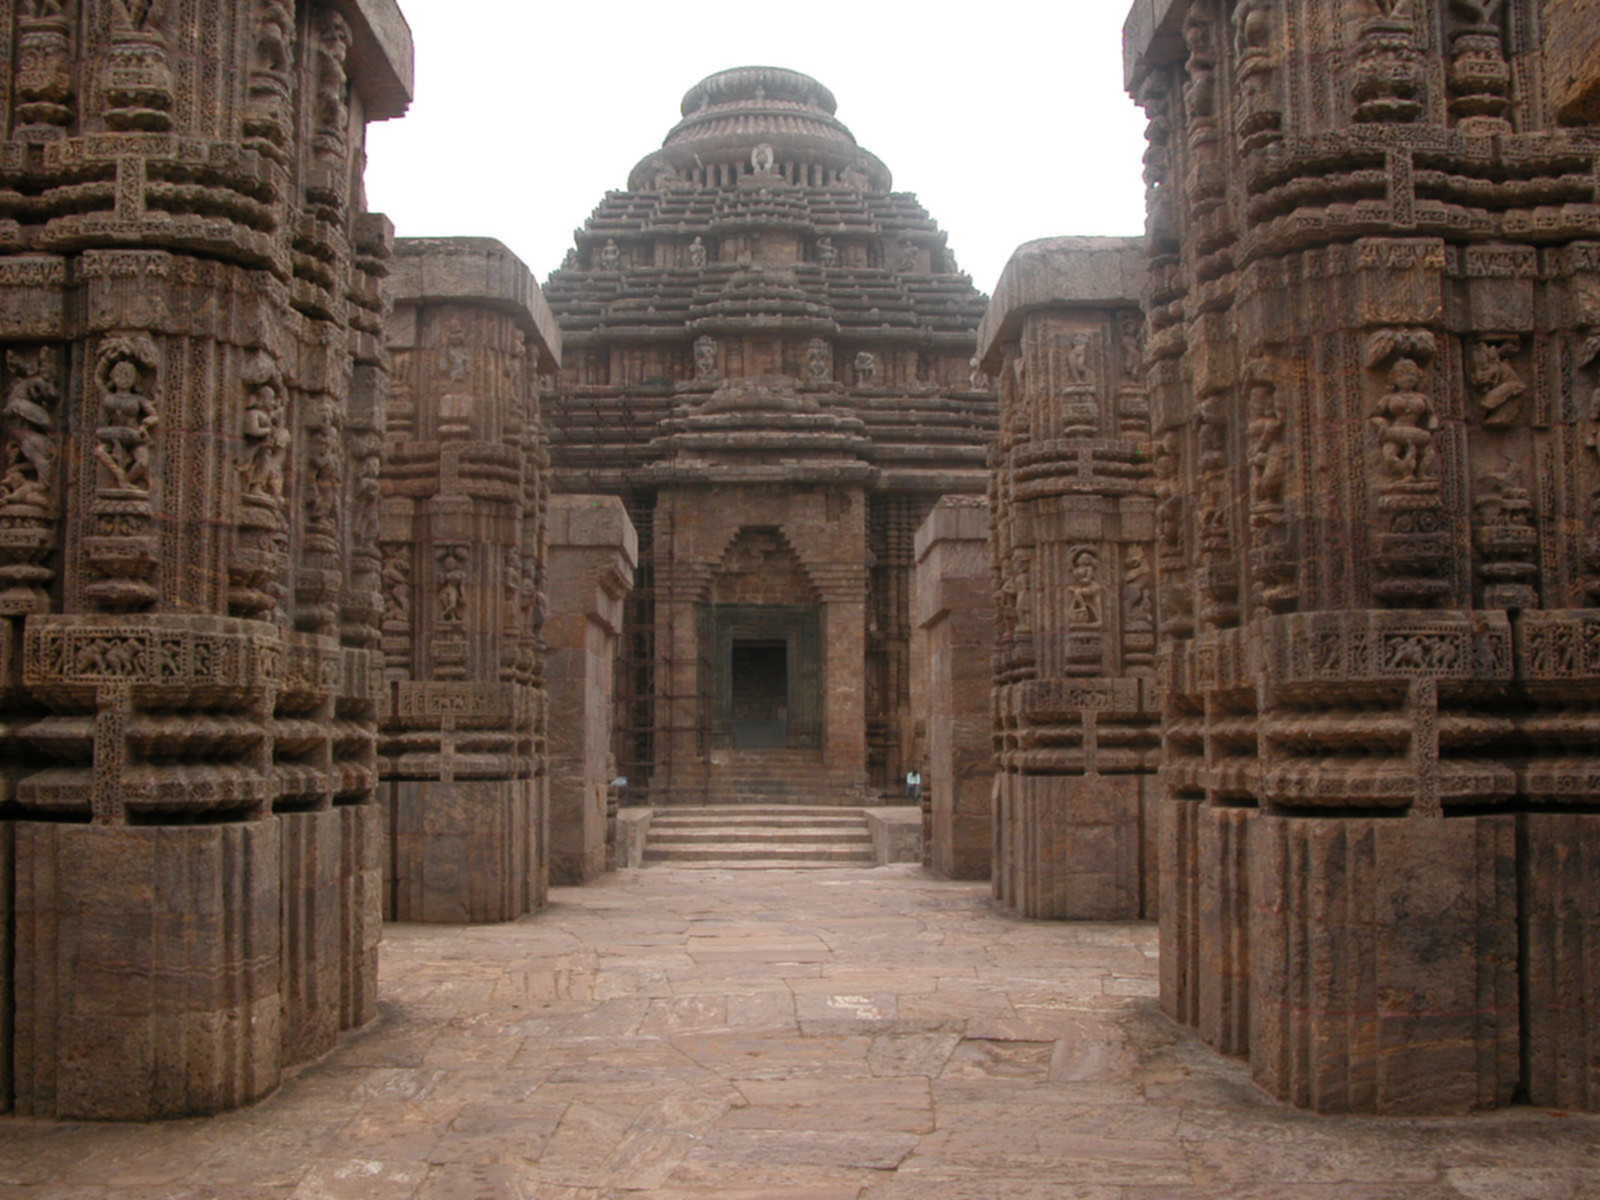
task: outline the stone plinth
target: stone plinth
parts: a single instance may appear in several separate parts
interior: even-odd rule
[[[545,627],[547,688],[549,692],[550,864],[552,884],[584,884],[606,871],[615,859],[616,833],[607,804],[616,769],[612,743],[614,723],[614,675],[625,600],[638,560],[638,537],[620,501],[613,497],[559,495],[552,498],[548,524],[550,615]]]
[[[34,1117],[140,1120],[211,1113],[259,1100],[288,1068],[321,1056],[373,1013],[381,916],[370,892],[380,691],[377,472],[390,381],[381,336],[393,229],[363,208],[360,178],[365,123],[400,116],[409,101],[410,37],[392,0],[347,3],[219,0],[208,4],[28,4],[7,11],[7,54],[24,67],[7,77],[0,154],[38,219],[6,236],[0,255],[0,680],[0,856],[6,925],[0,1020],[0,1106]]]
[[[196,828],[125,828],[20,822],[15,825],[17,869],[14,905],[15,949],[14,1105],[18,1115],[92,1120],[150,1120],[212,1113],[250,1103],[274,1089],[298,1039],[284,1037],[283,1021],[293,1010],[282,988],[287,976],[304,973],[281,950],[280,822],[270,819]],[[299,879],[302,895],[316,890],[312,881]]]
[[[1142,322],[1137,300],[1144,259],[1143,243],[1135,239],[1059,238],[1024,244],[1007,264],[978,335],[981,366],[1000,380],[1002,430],[994,455],[992,545],[997,607],[992,725],[1000,765],[994,788],[995,896],[1024,915],[1036,918],[1121,920],[1155,916],[1157,905],[1154,799],[1158,711],[1153,690],[1157,620],[1155,585],[1156,483],[1149,466],[1150,413],[1144,382]]]
[[[390,919],[449,923],[511,921],[542,903],[546,886],[545,805],[546,718],[542,632],[547,610],[544,531],[549,496],[536,376],[559,365],[559,338],[530,273],[502,244],[486,239],[411,239],[398,242],[389,338],[395,377],[382,479],[381,545],[385,671],[391,686],[381,748],[390,851],[387,903]]]
[[[930,825],[927,859],[933,872],[951,879],[987,879],[990,874],[993,838],[991,804],[995,772],[990,718],[989,685],[994,635],[993,581],[988,543],[990,522],[987,502],[981,498],[949,497],[941,500],[917,533],[913,603],[914,647],[923,659],[923,686],[913,691],[926,699],[926,711],[912,714],[926,730],[926,759],[922,764],[923,786],[929,793]]]
[[[1324,1112],[1453,1113],[1528,1101],[1596,1109],[1595,859],[1600,813],[1600,421],[1600,195],[1559,202],[1565,179],[1595,177],[1596,5],[1565,0],[1377,6],[1340,24],[1302,20],[1309,9],[1257,0],[1140,0],[1125,29],[1127,84],[1150,118],[1146,359],[1155,478],[1159,637],[1153,706],[1161,711],[1161,1004],[1222,1052],[1247,1056],[1258,1084],[1290,1103]]]

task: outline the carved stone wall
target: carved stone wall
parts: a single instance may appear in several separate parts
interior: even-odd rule
[[[549,478],[536,377],[559,366],[560,338],[530,272],[503,245],[490,239],[401,239],[397,244],[389,338],[395,380],[381,478],[382,505],[368,537],[382,558],[385,671],[388,684],[381,753],[389,839],[387,912],[394,920],[453,923],[509,921],[542,905],[547,885],[544,651],[542,633],[547,607],[545,528]]]
[[[1276,1095],[1319,1111],[1445,1112],[1528,1101],[1570,1108],[1600,1107],[1596,942],[1600,622],[1600,141],[1588,106],[1594,71],[1567,52],[1593,40],[1592,5],[1540,0],[1431,4],[1392,0],[1184,0],[1135,8],[1127,29],[1129,87],[1150,114],[1147,357],[1160,490],[1158,696],[1164,719],[1161,815],[1162,1006],[1221,1050],[1248,1057],[1257,1080]]]
[[[995,788],[995,895],[1029,917],[1114,920],[1155,916],[1157,888],[1153,830],[1159,716],[1154,687],[1157,616],[1155,568],[1160,457],[1151,464],[1149,404],[1144,386],[1142,318],[1136,301],[1144,271],[1143,243],[1135,239],[1061,238],[1025,244],[1009,261],[979,333],[980,363],[1000,381],[1002,435],[994,453],[992,541],[997,632],[994,666],[994,733],[999,772]]]
[[[550,858],[552,884],[582,884],[614,866],[617,798],[610,784],[619,774],[613,749],[617,655],[626,595],[632,585],[638,558],[638,537],[617,497],[552,496],[548,533],[550,614],[545,630],[548,646],[546,674],[549,694]]]
[[[379,699],[378,562],[360,538],[378,500],[371,487],[388,388],[381,336],[392,231],[364,208],[361,180],[365,123],[402,114],[409,98],[410,44],[394,4],[220,0],[196,7],[111,0],[0,4],[0,37],[17,68],[0,95],[0,341],[5,345],[0,420],[0,888],[10,944],[0,951],[0,1109],[37,1117],[150,1120],[236,1108],[273,1090],[286,1068],[320,1055],[375,1012],[379,876],[375,735]]]
[[[923,659],[913,678],[913,715],[924,732],[926,750],[918,763],[928,819],[924,834],[924,863],[940,876],[953,879],[989,879],[992,859],[992,796],[995,780],[989,683],[995,635],[991,558],[989,549],[990,515],[986,497],[944,497],[917,532],[913,609],[913,651]]]

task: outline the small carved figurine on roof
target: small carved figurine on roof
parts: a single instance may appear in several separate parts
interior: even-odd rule
[[[764,174],[772,173],[775,166],[776,157],[774,147],[767,143],[761,143],[754,148],[751,157],[752,166],[757,173]]]
[[[600,270],[614,272],[621,270],[621,253],[615,239],[608,238],[600,253]]]
[[[818,238],[817,247],[817,261],[824,269],[833,267],[837,261],[837,250],[828,236]]]
[[[698,269],[705,267],[708,259],[707,249],[701,237],[696,235],[689,249],[689,258],[691,267]]]
[[[873,352],[862,350],[856,356],[854,362],[855,370],[858,383],[863,386],[874,386],[878,383],[879,369],[877,357]]]

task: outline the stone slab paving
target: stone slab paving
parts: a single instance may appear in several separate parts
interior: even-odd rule
[[[393,926],[386,931],[379,1022],[252,1110],[208,1120],[132,1128],[0,1121],[0,1200],[616,1200],[620,1198],[767,1200],[1567,1200],[1600,1196],[1600,1119],[1531,1110],[1454,1120],[1325,1119],[1288,1111],[1253,1089],[1240,1065],[1207,1052],[1164,1020],[1155,1007],[1156,932],[1150,925],[1027,924],[991,907],[986,886],[933,881],[911,865],[867,871],[624,871],[583,889],[556,889],[548,911],[511,925],[472,928]]]

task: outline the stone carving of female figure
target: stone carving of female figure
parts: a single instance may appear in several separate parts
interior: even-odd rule
[[[1418,389],[1424,378],[1423,368],[1414,359],[1403,357],[1396,361],[1390,372],[1390,389],[1380,400],[1372,422],[1379,433],[1384,467],[1391,477],[1399,483],[1436,479],[1438,475],[1437,451],[1434,445],[1434,433],[1440,427],[1429,397]]]
[[[1099,562],[1093,550],[1084,550],[1077,553],[1072,560],[1071,571],[1072,581],[1069,587],[1070,604],[1068,618],[1070,625],[1076,628],[1093,628],[1101,626],[1103,613],[1102,588],[1097,578]]]
[[[42,360],[17,352],[7,352],[6,361],[13,379],[1,417],[11,445],[6,466],[8,479],[17,473],[17,481],[4,489],[9,503],[21,503],[18,484],[27,479],[33,485],[26,489],[31,504],[48,504],[55,473],[56,453],[52,407],[58,399],[57,386],[44,374]]]
[[[697,235],[689,249],[690,264],[693,268],[698,269],[705,267],[707,263],[707,250],[702,238]]]
[[[1247,427],[1252,499],[1257,504],[1276,504],[1282,500],[1287,467],[1287,449],[1284,443],[1284,422],[1278,407],[1275,386],[1268,379],[1256,379],[1250,386],[1250,419]]]
[[[271,383],[264,383],[251,392],[245,413],[243,433],[249,447],[240,464],[245,494],[272,499],[282,499],[284,494],[284,472],[290,437],[286,427],[284,398],[281,391]]]
[[[118,488],[129,491],[148,492],[151,431],[159,424],[159,417],[151,402],[140,390],[140,371],[135,363],[126,358],[114,362],[107,374],[102,402],[102,415],[105,423],[98,431],[99,442],[94,455],[110,472]]]

